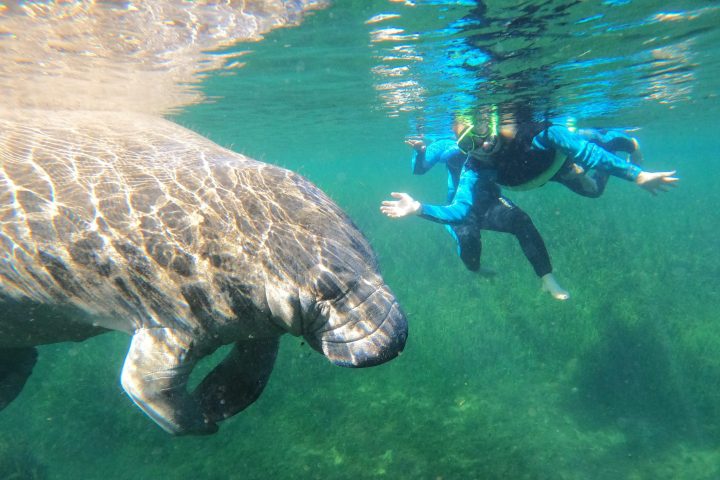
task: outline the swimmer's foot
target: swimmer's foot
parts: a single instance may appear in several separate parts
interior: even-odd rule
[[[555,299],[560,300],[566,300],[570,298],[569,292],[565,290],[560,286],[552,273],[548,273],[542,277],[542,289],[546,291],[552,295]]]
[[[637,165],[641,165],[644,159],[637,139],[633,138],[632,137],[632,141],[634,148],[633,152],[630,153],[630,160],[633,164]]]

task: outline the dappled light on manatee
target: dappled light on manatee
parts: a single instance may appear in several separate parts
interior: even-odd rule
[[[6,102],[0,109],[0,350],[3,365],[0,407],[5,408],[18,397],[36,365],[38,345],[82,340],[115,330],[133,336],[121,374],[121,386],[135,403],[166,432],[177,435],[216,433],[218,424],[246,408],[260,396],[274,367],[281,334],[302,336],[335,365],[366,368],[390,361],[403,350],[407,336],[406,317],[380,274],[372,247],[346,214],[321,190],[299,174],[233,152],[159,115],[203,98],[195,86],[202,72],[221,66],[228,56],[213,56],[204,50],[256,39],[272,27],[294,23],[313,3],[187,4],[169,2],[127,3],[51,3],[22,3],[2,12],[0,27],[14,34],[3,38],[2,61],[9,71],[0,84]],[[234,347],[191,393],[186,386],[196,362],[228,343]]]

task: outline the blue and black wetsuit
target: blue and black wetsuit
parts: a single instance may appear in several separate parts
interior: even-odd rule
[[[454,140],[441,140],[428,145],[425,151],[416,153],[413,158],[413,174],[423,174],[438,163],[445,163],[448,169],[448,205],[442,206],[421,204],[420,216],[431,221],[444,224],[457,242],[459,255],[467,268],[472,271],[479,271],[482,247],[480,230],[487,230],[510,233],[516,236],[525,255],[533,267],[536,274],[540,277],[552,272],[549,255],[542,238],[527,214],[500,193],[500,189],[496,182],[497,172],[492,169],[479,168],[475,165],[466,164],[467,155],[461,152]]]
[[[532,183],[546,172],[554,174],[545,179],[561,183],[580,195],[596,198],[602,194],[610,174],[633,182],[641,171],[639,167],[616,155],[615,152],[621,151],[631,153],[636,149],[636,144],[630,136],[618,130],[596,130],[590,129],[573,132],[564,126],[547,123],[525,123],[516,126],[515,136],[511,139],[504,139],[499,151],[485,156],[481,154],[474,160],[498,169],[498,183],[505,186],[519,188]],[[593,174],[584,178],[573,173],[573,163],[581,166],[586,172],[592,170]],[[540,186],[543,182],[537,183],[533,186]]]

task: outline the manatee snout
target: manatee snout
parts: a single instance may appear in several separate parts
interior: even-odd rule
[[[355,287],[340,298],[329,304],[326,328],[316,332],[314,338],[308,340],[334,364],[347,367],[369,367],[384,363],[398,356],[404,348],[408,333],[407,320],[394,295],[386,285],[360,280]]]
[[[345,344],[350,353],[351,362],[335,362],[340,365],[350,367],[370,367],[384,363],[396,357],[403,351],[406,341],[408,332],[407,321],[397,302],[392,300],[383,319],[379,323],[374,331],[370,332],[366,337]],[[383,318],[382,314],[375,318]]]

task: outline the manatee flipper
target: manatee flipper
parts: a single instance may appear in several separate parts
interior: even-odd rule
[[[134,402],[161,427],[169,433],[178,435],[189,434],[214,434],[218,428],[216,424],[206,420],[203,416],[198,403],[186,389],[189,376],[198,359],[193,353],[192,341],[176,330],[168,328],[145,328],[136,330],[124,364],[121,377],[122,386]]]
[[[32,347],[26,348],[10,348],[0,349],[0,411],[8,406],[20,393],[30,375],[37,360],[38,353],[36,348]]]
[[[213,423],[230,417],[246,408],[258,398],[264,389],[274,366],[279,346],[279,338],[266,339],[237,342],[225,358],[207,375],[196,389],[193,395],[200,403],[204,415]]]

